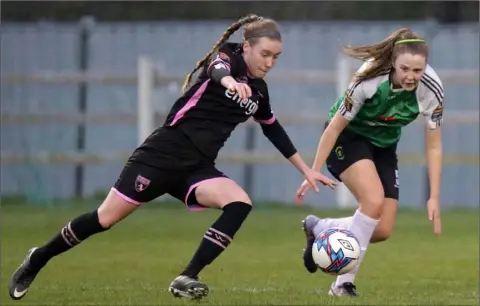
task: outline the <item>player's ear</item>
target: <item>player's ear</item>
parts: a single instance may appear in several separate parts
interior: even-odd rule
[[[396,64],[396,59],[392,58],[391,61],[391,66],[393,70],[395,70]]]
[[[244,40],[243,43],[243,50],[244,52],[248,52],[250,50],[251,46],[249,42],[247,41],[249,40]]]

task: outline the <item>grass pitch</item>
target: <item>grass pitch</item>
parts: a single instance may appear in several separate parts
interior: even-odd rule
[[[479,269],[479,245],[478,210],[443,210],[443,235],[436,238],[424,211],[400,211],[393,237],[388,241],[371,246],[357,278],[357,285],[361,297],[357,299],[334,298],[327,296],[327,291],[334,278],[321,273],[309,274],[303,268],[301,256],[304,238],[300,223],[301,219],[314,210],[294,207],[288,208],[254,209],[231,245],[214,263],[203,271],[201,278],[211,289],[209,297],[199,302],[173,298],[167,290],[169,283],[188,263],[204,232],[219,215],[220,211],[189,212],[178,204],[175,208],[155,204],[142,208],[109,231],[92,237],[72,250],[52,260],[37,277],[27,295],[20,301],[12,301],[8,295],[7,285],[12,272],[22,260],[30,247],[42,244],[71,219],[91,207],[68,206],[51,208],[20,205],[4,205],[2,209],[1,232],[1,305],[310,305],[478,305]],[[351,211],[315,210],[319,216],[349,216]]]

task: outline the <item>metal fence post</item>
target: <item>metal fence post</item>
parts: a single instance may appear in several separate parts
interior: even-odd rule
[[[87,16],[81,19],[79,25],[79,40],[78,57],[79,71],[82,75],[88,70],[89,54],[89,42],[91,34],[91,29],[94,23],[94,18]],[[78,163],[75,167],[74,192],[76,198],[83,198],[84,172],[84,166],[82,163]],[[86,114],[87,110],[88,81],[85,80],[79,84],[78,99],[78,112],[83,116]],[[84,120],[77,127],[77,133],[76,148],[79,154],[85,152],[86,132],[86,126]]]

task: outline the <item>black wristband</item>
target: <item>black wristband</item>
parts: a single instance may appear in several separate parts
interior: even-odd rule
[[[297,151],[290,138],[284,129],[278,121],[279,120],[275,120],[272,124],[262,124],[261,126],[264,134],[272,143],[279,151],[285,158],[289,158],[294,155]]]

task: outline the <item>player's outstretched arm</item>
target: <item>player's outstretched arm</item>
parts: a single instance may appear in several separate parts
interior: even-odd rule
[[[440,235],[441,231],[440,206],[439,203],[441,179],[442,172],[443,156],[441,128],[439,127],[432,129],[427,127],[426,129],[425,146],[430,188],[430,194],[427,206],[429,220],[433,222],[434,232],[436,235]]]
[[[443,159],[442,138],[441,126],[443,122],[443,115],[444,89],[441,81],[433,70],[427,67],[425,75],[426,81],[422,82],[425,86],[424,88],[425,92],[421,98],[420,102],[427,106],[422,113],[424,116],[426,125],[425,136],[425,150],[429,179],[430,195],[427,203],[428,219],[433,222],[434,232],[436,235],[440,235],[441,231],[440,206],[439,202]]]
[[[320,171],[326,161],[327,158],[334,146],[340,134],[345,128],[350,121],[343,117],[340,112],[337,112],[328,125],[320,138],[317,148],[316,154],[312,168],[315,170]]]
[[[336,113],[320,138],[317,148],[316,154],[312,168],[315,171],[320,171],[325,163],[327,158],[334,146],[340,134],[348,124],[349,120],[344,117],[340,111]],[[299,188],[296,193],[297,203],[299,204],[302,202],[305,195],[311,186],[308,182],[304,181]]]
[[[302,174],[310,185],[318,192],[317,181],[332,188],[336,185],[336,182],[330,179],[318,172],[311,169],[305,162],[293,144],[290,138],[282,126],[276,118],[273,116],[270,122],[261,124],[263,133],[284,157],[288,159]]]
[[[314,189],[317,193],[319,190],[315,183],[320,182],[324,185],[334,189],[337,183],[322,174],[318,171],[316,171],[308,167],[302,158],[299,153],[297,153],[287,159],[304,175],[306,181],[309,183],[310,187]]]
[[[340,134],[361,109],[366,99],[363,82],[352,82],[342,99],[337,111],[331,120],[321,136],[318,144],[315,158],[312,169],[316,171],[320,171],[325,163],[337,140]],[[305,195],[308,191],[310,187],[308,182],[304,181],[299,188],[296,195],[298,205],[302,202]]]

